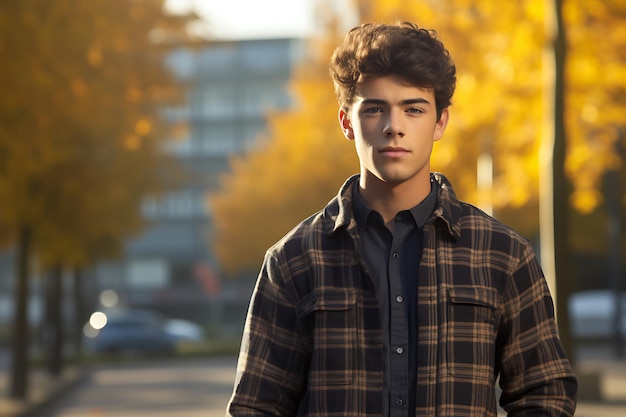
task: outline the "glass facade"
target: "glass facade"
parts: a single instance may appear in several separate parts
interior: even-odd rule
[[[190,293],[201,297],[206,274],[196,274],[196,271],[209,269],[214,272],[219,270],[210,248],[212,221],[208,197],[217,187],[219,176],[229,169],[228,160],[230,156],[247,150],[266,129],[266,115],[269,110],[286,109],[292,104],[287,87],[293,70],[304,55],[304,41],[296,39],[270,39],[266,40],[232,41],[211,43],[202,48],[190,49],[182,48],[172,52],[167,63],[185,88],[187,100],[181,107],[165,109],[163,113],[169,121],[186,126],[182,135],[168,142],[167,149],[192,174],[188,183],[159,199],[145,199],[141,210],[150,225],[141,235],[127,242],[122,260],[100,265],[95,271],[100,292],[109,288],[124,294],[125,301],[149,305],[159,293],[167,292],[169,300],[188,299]],[[162,293],[158,302],[163,301]],[[188,295],[175,297],[183,293]]]

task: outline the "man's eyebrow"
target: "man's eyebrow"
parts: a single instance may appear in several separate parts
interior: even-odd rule
[[[400,102],[401,105],[422,104],[426,104],[430,105],[431,103],[427,100],[423,98],[414,98],[410,99],[407,99]],[[370,105],[374,104],[375,105],[384,105],[389,103],[386,100],[373,98],[368,98],[370,99],[363,99],[362,104]]]

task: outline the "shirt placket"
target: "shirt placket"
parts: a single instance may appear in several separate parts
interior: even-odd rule
[[[407,334],[408,325],[406,309],[406,295],[402,284],[401,269],[401,245],[412,228],[404,222],[401,227],[397,227],[393,237],[388,264],[389,290],[390,322],[390,356],[389,360],[390,372],[390,417],[407,417],[409,393],[407,392],[409,376],[408,333]],[[400,218],[396,218],[396,222],[400,223]]]

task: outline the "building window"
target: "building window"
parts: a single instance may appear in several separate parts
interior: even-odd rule
[[[284,81],[270,80],[264,80],[253,83],[247,83],[242,90],[241,95],[243,116],[262,117],[266,116],[268,111],[274,109],[278,109],[284,106],[284,100],[281,99],[286,95],[283,91],[284,87]]]
[[[182,138],[178,139],[173,139],[168,141],[164,143],[166,151],[176,156],[183,157],[187,157],[193,155],[193,145],[192,141],[188,138]]]
[[[183,190],[174,192],[161,199],[149,198],[143,200],[142,207],[142,212],[145,217],[153,220],[162,219],[181,219],[204,218],[208,217],[209,213],[208,207],[205,201],[206,197],[206,193],[201,190]]]
[[[232,118],[235,116],[234,95],[234,89],[232,85],[228,83],[222,83],[218,84],[212,83],[206,83],[196,90],[191,92],[191,104],[192,108],[191,113],[193,118]]]
[[[167,287],[170,280],[168,265],[166,261],[159,259],[135,259],[129,261],[126,265],[126,283],[129,288],[135,290],[153,290]]]

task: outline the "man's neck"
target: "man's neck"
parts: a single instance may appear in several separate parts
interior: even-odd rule
[[[392,226],[393,220],[398,212],[411,209],[419,204],[427,197],[431,190],[430,175],[424,178],[417,178],[413,181],[405,182],[395,185],[371,179],[365,179],[362,175],[359,185],[359,190],[365,202],[374,210],[381,214],[386,224]]]

